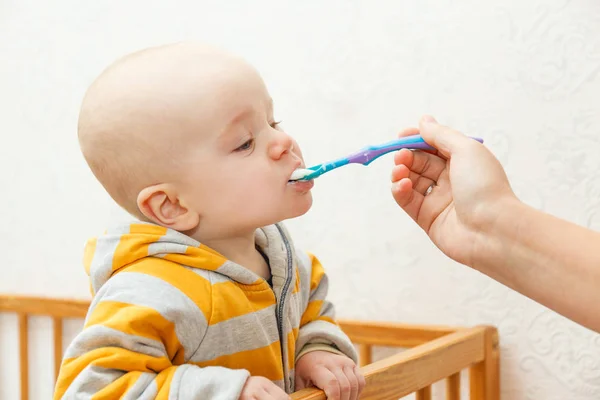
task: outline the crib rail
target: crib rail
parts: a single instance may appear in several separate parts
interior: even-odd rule
[[[431,400],[431,386],[435,383],[444,380],[446,384],[446,400],[460,400],[460,372],[468,368],[470,400],[499,400],[499,351],[497,330],[490,326],[480,326],[468,328],[342,320],[339,325],[359,348],[360,362],[367,384],[361,398],[367,400],[397,399],[415,392],[417,400]],[[15,313],[18,317],[21,400],[29,400],[28,333],[28,316],[48,316],[53,322],[54,370],[57,377],[62,355],[63,320],[67,318],[84,318],[90,301],[71,299],[58,299],[0,294],[0,313]],[[373,348],[379,346],[405,348],[402,352],[372,363]],[[322,400],[327,399],[322,391],[315,389],[305,389],[292,394],[293,400]]]
[[[359,347],[360,361],[367,384],[361,398],[367,400],[397,399],[415,392],[417,400],[431,400],[431,385],[444,379],[446,383],[446,400],[460,400],[460,372],[465,369],[469,370],[469,391],[471,400],[499,400],[499,358],[498,337],[496,329],[490,326],[479,326],[471,328],[456,328],[355,321],[340,321],[340,326]],[[373,346],[402,347],[410,349],[376,362],[371,361]],[[292,394],[292,400],[322,400],[327,399],[322,391],[314,389],[305,389]]]

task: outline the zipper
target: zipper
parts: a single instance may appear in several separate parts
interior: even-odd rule
[[[283,315],[285,300],[287,296],[287,292],[292,280],[293,267],[291,249],[288,241],[283,231],[277,223],[276,226],[282,238],[286,248],[287,258],[287,273],[286,280],[284,283],[281,296],[276,315],[277,319],[282,358],[282,364],[284,371],[284,384],[287,388],[289,385],[289,377],[285,376],[285,372],[287,368],[287,363],[284,354],[284,343],[283,320]]]

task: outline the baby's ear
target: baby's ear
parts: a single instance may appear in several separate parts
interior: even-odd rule
[[[199,216],[196,212],[185,207],[181,203],[177,193],[171,185],[167,184],[159,184],[145,188],[138,194],[137,203],[139,210],[151,221],[159,225],[182,232],[193,230],[199,225]]]

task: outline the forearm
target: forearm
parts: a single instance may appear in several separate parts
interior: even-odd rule
[[[542,212],[519,202],[515,202],[510,204],[502,215],[481,236],[480,245],[474,249],[473,267],[483,273],[514,289],[553,310],[591,329],[600,332],[600,234]]]

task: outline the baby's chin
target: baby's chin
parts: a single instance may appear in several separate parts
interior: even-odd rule
[[[284,219],[290,219],[299,217],[304,215],[311,209],[313,202],[312,194],[309,192],[303,194],[301,198],[296,200],[292,206],[287,213],[289,215]]]
[[[312,206],[313,202],[312,196],[309,192],[302,196],[302,199],[296,199],[292,204],[288,203],[285,207],[280,207],[282,204],[273,204],[272,210],[277,209],[274,207],[279,207],[279,212],[272,213],[269,217],[262,219],[261,223],[261,227],[270,225],[287,220],[300,217],[306,214]]]

